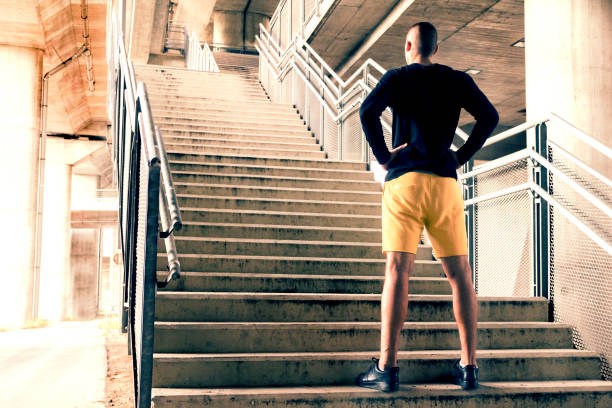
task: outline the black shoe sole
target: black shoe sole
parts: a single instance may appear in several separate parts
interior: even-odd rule
[[[470,390],[477,389],[478,387],[478,383],[476,382],[471,382],[460,380],[458,380],[454,382],[455,384],[460,386],[463,390]]]
[[[373,389],[378,390],[384,392],[394,392],[398,390],[399,388],[399,384],[390,384],[383,382],[357,382],[357,385],[361,387]]]

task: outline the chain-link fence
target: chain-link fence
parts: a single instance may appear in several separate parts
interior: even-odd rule
[[[612,381],[612,258],[602,247],[598,245],[562,213],[553,208],[550,212],[550,296],[553,306],[554,320],[560,322],[572,325],[574,343],[578,349],[586,349],[598,352],[602,355],[602,376]],[[577,183],[609,208],[612,208],[612,183],[598,176],[560,147],[553,143],[549,143],[547,152],[549,161],[563,172],[564,177],[549,174],[549,193],[582,222],[608,243],[612,243],[612,219],[583,195],[577,193],[570,185],[572,181]]]
[[[533,268],[532,204],[532,196],[529,191],[523,190],[481,202],[474,205],[475,246],[474,271],[476,289],[479,295],[488,296],[533,296]],[[481,174],[474,178],[474,196],[479,197],[513,186],[528,182],[528,164],[526,158]]]

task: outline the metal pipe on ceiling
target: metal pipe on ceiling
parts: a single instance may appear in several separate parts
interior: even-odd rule
[[[87,76],[89,91],[92,92],[95,90],[95,83],[93,75],[93,65],[91,52],[90,48],[88,14],[88,9],[87,0],[81,0],[81,18],[83,22],[82,36],[84,41],[84,46],[86,47],[86,51],[84,52],[86,64]]]

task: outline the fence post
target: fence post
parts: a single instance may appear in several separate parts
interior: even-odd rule
[[[342,117],[343,109],[343,103],[341,99],[340,99],[337,105],[338,125],[337,138],[338,136],[338,160],[343,160],[343,139],[342,135],[343,129],[343,115]],[[342,86],[339,86],[338,89],[339,98],[342,98],[343,90]]]
[[[369,169],[370,156],[368,149],[369,147],[365,135],[362,128],[361,132],[362,142],[362,159],[366,164]],[[368,85],[369,69],[369,64],[364,67],[363,74],[362,80],[366,86]],[[368,95],[365,86],[361,93],[362,103]]]
[[[533,239],[534,249],[533,253],[534,273],[534,296],[549,298],[549,204],[538,195],[534,194],[532,199],[533,211]],[[547,127],[544,122],[536,126],[535,133],[535,138],[531,147],[539,155],[548,160],[547,155]],[[550,191],[549,190],[547,169],[536,163],[532,168],[530,176],[532,181],[546,192]]]
[[[475,205],[471,205],[464,209],[464,210],[468,247],[468,258],[472,272],[472,278],[474,287],[477,291],[477,273],[476,269],[477,249],[477,244],[476,237],[477,233],[476,224],[476,216]],[[463,180],[463,197],[464,201],[474,198],[475,194],[476,182],[475,177],[471,177]],[[463,165],[463,174],[467,173],[473,170],[474,163],[473,158]]]

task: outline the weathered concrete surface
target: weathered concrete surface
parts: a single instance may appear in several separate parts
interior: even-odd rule
[[[7,407],[87,408],[104,408],[104,383],[106,372],[106,353],[104,347],[104,338],[96,320],[86,322],[65,322],[45,328],[0,332],[0,406]]]
[[[166,408],[178,406],[185,408],[196,408],[204,405],[214,408],[236,408],[248,406],[284,407],[289,406],[298,408],[315,407],[326,407],[361,408],[365,406],[373,408],[393,408],[399,406],[407,408],[479,408],[483,407],[510,408],[540,408],[579,407],[606,408],[612,405],[612,385],[607,381],[581,381],[487,382],[483,382],[478,390],[465,392],[455,385],[445,384],[422,384],[400,385],[400,392],[388,394],[353,386],[323,386],[268,388],[183,389],[158,388],[153,390],[153,398],[156,408]]]
[[[78,319],[91,319],[97,317],[98,307],[98,272],[99,250],[98,229],[72,229],[71,234],[70,267],[72,280],[68,283],[71,287],[69,293],[72,293],[70,311],[73,318]]]
[[[535,119],[552,111],[558,114],[608,147],[612,146],[612,72],[610,66],[612,62],[612,2],[605,0],[570,1],[558,2],[554,1],[526,0],[525,5],[526,67],[527,85],[527,114],[530,119]],[[560,142],[564,148],[612,179],[612,167],[608,158],[583,142],[571,137],[553,123],[550,123],[549,136]]]

